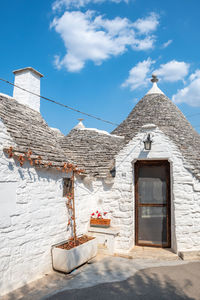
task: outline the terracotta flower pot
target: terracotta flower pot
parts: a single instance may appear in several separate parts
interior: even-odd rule
[[[90,221],[90,226],[93,227],[99,227],[106,228],[110,227],[110,221],[111,221],[110,219],[96,218],[91,218]]]

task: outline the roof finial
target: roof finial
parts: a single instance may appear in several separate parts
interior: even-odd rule
[[[153,84],[152,88],[149,90],[147,94],[165,94],[158,88],[157,83],[159,80],[155,74],[152,74],[152,78],[151,81]]]
[[[85,119],[81,118],[78,118],[79,123],[73,128],[76,129],[80,129],[85,128],[84,124],[81,122]]]
[[[156,74],[152,74],[152,78],[151,81],[152,83],[156,83],[160,80],[158,79]]]

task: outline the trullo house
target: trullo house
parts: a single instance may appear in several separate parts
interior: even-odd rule
[[[128,253],[135,245],[163,247],[171,248],[175,253],[200,250],[200,137],[177,107],[157,86],[157,78],[153,76],[153,87],[137,104],[126,119],[111,133],[91,128],[85,128],[82,121],[65,136],[56,129],[49,128],[40,113],[40,98],[15,87],[13,97],[0,93],[0,290],[2,295],[51,271],[51,246],[69,237],[71,233],[67,227],[68,216],[63,195],[64,186],[69,180],[70,175],[58,170],[68,163],[73,163],[86,172],[75,178],[76,221],[78,234],[89,232],[99,237],[101,241],[107,243],[108,250],[112,253]],[[40,94],[40,81],[42,74],[30,67],[14,71],[15,84],[37,94]],[[97,210],[108,212],[111,222],[111,228],[100,231],[89,228],[90,213]],[[23,159],[24,153],[28,153],[28,161]],[[40,166],[36,164],[35,160],[41,160]]]

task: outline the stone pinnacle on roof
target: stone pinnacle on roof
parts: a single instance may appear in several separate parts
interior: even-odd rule
[[[80,129],[85,128],[85,127],[82,121],[85,120],[80,118],[78,119],[79,123],[73,128],[76,129]]]
[[[152,74],[152,78],[151,81],[153,84],[152,88],[149,90],[147,94],[163,94],[164,96],[164,93],[158,88],[157,83],[159,80],[155,74]]]

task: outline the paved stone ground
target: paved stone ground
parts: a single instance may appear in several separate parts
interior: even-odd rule
[[[80,300],[84,299],[91,300],[99,300],[101,299],[108,300],[112,299],[117,300],[125,299],[123,300],[132,299],[153,300],[157,299],[164,300],[189,300],[193,299],[200,300],[200,263],[188,263],[190,264],[174,266],[151,268],[136,272],[134,276],[132,276],[125,280],[111,283],[104,283],[90,288],[67,290],[46,298],[49,300],[63,300],[67,299],[74,300]]]
[[[88,299],[117,299],[122,299],[126,296],[126,299],[188,299],[200,299],[200,262],[194,262],[190,263],[179,260],[171,261],[161,261],[149,259],[136,260],[119,257],[100,257],[92,262],[81,267],[73,272],[69,275],[54,272],[15,291],[5,296],[1,297],[1,300],[41,300]]]

